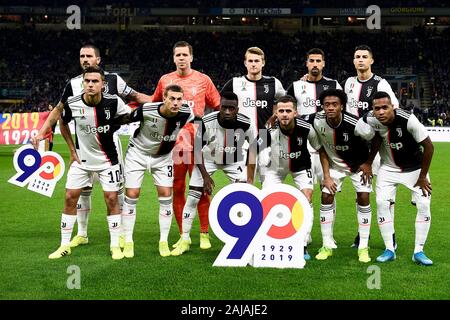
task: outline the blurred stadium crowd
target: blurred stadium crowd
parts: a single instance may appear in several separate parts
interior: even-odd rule
[[[450,96],[448,72],[450,65],[448,54],[450,50],[450,27],[441,31],[416,27],[409,31],[385,31],[376,33],[338,32],[299,32],[293,36],[274,32],[258,32],[247,34],[234,32],[220,33],[165,31],[157,30],[135,31],[68,31],[38,31],[32,28],[18,29],[4,29],[0,31],[0,44],[3,49],[0,58],[0,72],[3,82],[15,83],[32,92],[21,106],[11,107],[3,112],[26,112],[47,110],[48,104],[58,102],[66,81],[80,73],[78,54],[81,44],[88,42],[95,43],[101,50],[103,67],[111,65],[129,65],[129,72],[120,75],[135,89],[151,95],[161,75],[174,69],[171,53],[172,46],[176,41],[185,40],[192,44],[194,49],[194,68],[209,75],[219,90],[229,78],[246,73],[243,61],[246,48],[257,45],[266,52],[266,66],[263,74],[275,76],[280,79],[285,88],[306,73],[305,54],[312,47],[322,48],[326,54],[325,75],[342,81],[355,74],[352,58],[355,45],[366,44],[373,48],[375,62],[373,68],[374,73],[384,75],[387,68],[411,67],[414,74],[425,72],[431,85],[431,105],[419,108],[406,101],[411,92],[407,90],[399,99],[405,109],[411,109],[425,124],[450,125]],[[417,95],[423,96],[423,88]]]

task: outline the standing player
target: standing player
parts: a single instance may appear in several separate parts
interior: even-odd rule
[[[84,93],[69,99],[62,109],[60,104],[53,110],[36,137],[32,141],[35,147],[49,129],[60,117],[64,109],[62,120],[67,123],[73,119],[75,123],[77,143],[77,156],[82,162],[72,162],[67,175],[65,205],[61,220],[61,245],[56,251],[49,255],[49,259],[57,259],[71,254],[70,241],[71,235],[76,218],[77,209],[76,205],[83,188],[88,186],[92,187],[94,174],[98,174],[103,189],[108,212],[107,217],[111,239],[110,247],[113,259],[118,260],[124,257],[119,245],[119,239],[121,223],[120,208],[118,200],[118,191],[122,182],[122,171],[119,159],[119,155],[113,139],[115,118],[124,115],[129,115],[130,109],[119,97],[101,93],[106,82],[104,72],[98,67],[87,67],[83,73],[83,83]]]
[[[253,183],[256,155],[255,156],[256,146],[253,148],[254,136],[253,129],[250,124],[250,119],[246,116],[238,113],[238,97],[233,92],[223,92],[221,100],[220,111],[213,112],[207,115],[202,119],[201,126],[197,131],[195,145],[195,160],[196,164],[190,181],[188,198],[185,206],[183,210],[183,229],[182,242],[170,253],[174,256],[179,256],[190,249],[189,236],[196,210],[197,205],[202,193],[212,194],[211,193],[214,186],[214,182],[211,177],[218,169],[223,170],[231,182],[244,182]],[[241,151],[245,141],[253,146],[249,149],[250,164],[246,167],[244,158]]]
[[[168,243],[168,237],[172,220],[173,161],[172,156],[172,150],[181,129],[190,121],[194,119],[194,115],[188,105],[182,103],[183,99],[183,89],[177,85],[170,85],[165,88],[163,95],[164,102],[149,103],[135,110],[131,121],[141,121],[140,126],[130,139],[125,158],[125,180],[126,194],[122,214],[123,229],[125,233],[125,239],[124,256],[131,259],[134,255],[133,233],[136,217],[136,205],[139,198],[145,171],[149,170],[153,177],[157,190],[160,207],[159,212],[160,235],[159,250],[161,256],[165,257],[170,255]]]
[[[374,95],[379,91],[383,91],[388,93],[395,108],[399,107],[399,103],[391,87],[387,81],[379,76],[372,73],[371,67],[374,62],[372,50],[368,45],[358,45],[355,49],[353,62],[357,73],[357,76],[350,77],[343,82],[344,91],[347,95],[348,99],[346,107],[346,111],[359,117],[364,116],[371,108],[371,101]],[[377,155],[372,166],[373,173],[376,175],[380,164],[380,157]],[[359,239],[359,235],[357,235],[352,246],[353,247],[358,247]],[[390,208],[392,216],[394,216],[394,208],[395,198],[394,198]],[[394,234],[394,243],[395,241],[395,232]]]
[[[173,47],[173,60],[176,66],[176,71],[163,75],[158,82],[156,89],[152,98],[154,102],[162,101],[164,89],[171,84],[176,84],[182,87],[184,92],[184,103],[188,104],[193,110],[196,118],[201,119],[204,114],[206,105],[217,110],[220,103],[220,96],[209,76],[191,68],[191,64],[193,60],[193,49],[191,45],[184,41],[178,41]],[[174,200],[173,207],[180,234],[180,240],[173,246],[175,247],[180,243],[182,232],[182,211],[186,201],[185,195],[186,183],[186,174],[191,175],[194,166],[193,145],[195,128],[193,123],[184,127],[179,136],[176,143],[173,154],[174,158],[174,181],[173,190]],[[208,214],[210,201],[208,195],[203,194],[198,205],[200,225],[200,249],[209,249],[211,245],[208,232],[209,228]]]
[[[311,168],[311,157],[307,145],[307,141],[317,151],[320,147],[316,132],[309,123],[297,117],[297,107],[296,100],[292,96],[286,95],[278,99],[275,106],[275,113],[278,123],[278,127],[268,129],[269,132],[267,145],[270,146],[270,164],[265,171],[265,178],[263,184],[263,188],[270,188],[273,184],[283,183],[288,174],[291,174],[297,187],[306,197],[310,203],[312,202],[313,186],[313,176]],[[311,228],[306,234],[304,247],[304,256],[305,260],[310,260],[311,258],[307,250],[307,243],[311,232]]]
[[[379,92],[373,96],[373,110],[359,121],[369,123],[369,129],[364,137],[370,140],[376,133],[383,139],[380,148],[381,166],[377,176],[376,189],[378,223],[386,248],[382,255],[376,258],[378,262],[394,261],[396,257],[393,239],[393,218],[389,210],[390,203],[395,196],[397,185],[401,184],[410,189],[417,208],[417,213],[415,225],[416,234],[415,239],[415,246],[412,260],[419,264],[428,266],[434,264],[423,251],[430,227],[431,221],[430,203],[432,190],[428,172],[431,163],[434,147],[426,130],[413,114],[400,109],[394,109],[389,93]]]
[[[370,230],[371,212],[369,200],[369,194],[372,190],[371,182],[363,180],[363,174],[361,167],[369,158],[369,150],[365,141],[360,137],[356,127],[357,117],[343,111],[347,97],[344,91],[336,89],[330,89],[323,92],[320,97],[321,104],[324,110],[312,116],[313,124],[322,147],[319,151],[323,170],[322,195],[320,214],[320,218],[323,246],[315,258],[323,261],[332,255],[332,250],[335,246],[333,235],[334,213],[334,201],[335,193],[339,191],[346,176],[350,177],[357,194],[357,217],[359,225],[360,240],[358,253],[359,261],[365,263],[370,262],[368,243]]]
[[[323,51],[318,48],[313,48],[306,53],[306,66],[308,70],[308,73],[305,78],[293,82],[287,90],[288,94],[296,98],[297,102],[297,109],[298,115],[303,116],[315,113],[321,111],[322,109],[319,98],[320,94],[325,90],[330,89],[342,89],[337,80],[331,79],[323,76],[323,70],[325,66],[325,56]],[[318,152],[311,147],[307,148],[311,154],[312,170],[315,182],[317,176],[321,176],[321,166]]]
[[[250,118],[253,127],[256,135],[260,129],[264,129],[267,121],[273,114],[273,106],[276,99],[286,94],[281,82],[276,78],[271,76],[263,76],[262,70],[265,65],[265,55],[262,49],[255,47],[249,47],[245,54],[244,64],[247,69],[247,75],[233,78],[226,83],[221,91],[224,92],[230,91],[235,93],[239,99],[239,113],[243,114]]]
[[[91,209],[91,200],[92,186],[83,189],[77,204],[77,218],[78,230],[77,234],[70,243],[71,248],[88,243],[88,237],[87,232],[88,220]],[[127,85],[123,79],[118,75],[114,73],[109,73],[105,72],[105,80],[104,93],[112,95],[116,95],[140,103],[151,102],[151,97],[136,91]],[[80,50],[80,65],[83,70],[93,66],[98,66],[101,62],[100,51],[94,44],[84,44]],[[57,106],[62,107],[69,97],[78,95],[83,92],[83,75],[78,75],[67,82],[60,100]],[[68,145],[70,150],[71,162],[76,161],[80,164],[80,160],[77,155],[70,131],[67,125],[60,123],[61,133]],[[119,137],[116,133],[113,140],[119,153],[119,160],[122,164],[122,149]],[[121,208],[123,203],[123,186],[119,191],[119,201]]]

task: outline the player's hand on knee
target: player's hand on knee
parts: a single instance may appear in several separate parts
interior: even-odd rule
[[[78,164],[81,164],[81,162],[76,152],[77,151],[71,151],[70,153],[70,157],[69,166],[74,162],[76,161]]]
[[[422,191],[423,196],[428,197],[426,196],[431,196],[431,193],[432,189],[431,184],[426,177],[423,178],[419,177],[419,178],[414,186],[414,187],[418,186]]]
[[[372,167],[371,165],[367,163],[363,163],[358,169],[358,172],[362,171],[361,178],[361,182],[364,184],[371,184],[372,182],[373,173],[372,172]]]
[[[322,182],[322,186],[326,188],[333,194],[335,194],[337,191],[337,186],[333,179],[330,177],[325,177]]]

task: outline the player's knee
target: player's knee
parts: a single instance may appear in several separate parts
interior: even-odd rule
[[[163,197],[165,198],[172,197],[172,188],[168,187],[158,187],[157,190],[158,196],[159,198]]]
[[[110,210],[112,210],[117,204],[118,206],[118,199],[117,192],[105,192],[104,194],[104,198],[107,205]]]
[[[324,204],[332,204],[334,200],[334,195],[329,194],[324,192],[322,192],[321,203]]]
[[[133,199],[135,199],[139,198],[140,194],[140,189],[138,188],[127,188],[126,191],[126,197]]]
[[[377,204],[377,214],[379,215],[389,211],[390,204],[390,200],[379,197],[378,196],[376,200]]]
[[[66,192],[65,197],[65,203],[66,207],[76,207],[80,193],[78,190],[72,190],[68,189]]]
[[[368,206],[370,203],[369,197],[369,193],[365,192],[359,192],[361,193],[357,193],[357,203],[362,206]]]
[[[430,200],[424,197],[418,197],[420,198],[416,200],[416,205],[418,214],[426,216],[430,216],[431,215],[430,208]]]

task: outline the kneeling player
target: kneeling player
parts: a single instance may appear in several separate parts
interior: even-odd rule
[[[182,236],[182,242],[170,253],[174,256],[179,256],[190,249],[190,233],[197,206],[203,191],[210,195],[214,187],[214,182],[211,177],[218,169],[223,170],[231,182],[244,182],[253,183],[256,157],[253,145],[254,134],[248,117],[238,113],[238,97],[232,92],[226,92],[222,94],[220,110],[204,116],[196,135],[194,154],[197,165],[194,169],[190,182],[188,197],[183,211]],[[251,146],[249,149],[249,159],[247,168],[241,151],[245,141],[246,139]]]
[[[309,123],[297,117],[297,106],[295,98],[289,95],[278,98],[275,107],[275,114],[277,118],[277,126],[269,129],[269,132],[267,145],[270,146],[270,165],[267,166],[265,178],[263,184],[263,188],[267,188],[274,184],[283,183],[288,174],[291,174],[297,187],[306,197],[310,203],[312,202],[313,186],[313,176],[311,168],[311,157],[307,145],[308,140],[312,147],[317,150],[321,148],[315,131]],[[310,256],[307,250],[307,242],[310,236],[311,229],[306,232],[304,247],[304,256],[305,260],[310,260]],[[260,153],[260,158],[264,153],[264,151]]]

